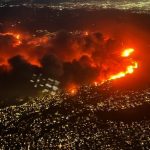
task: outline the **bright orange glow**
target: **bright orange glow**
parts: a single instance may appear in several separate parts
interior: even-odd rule
[[[71,95],[75,95],[77,91],[76,89],[73,89],[70,91]]]
[[[125,75],[125,72],[120,72],[120,73],[113,75],[109,78],[109,80],[113,80],[119,78],[125,77],[126,73]]]
[[[127,66],[126,70],[124,72],[120,72],[117,74],[110,76],[109,80],[114,80],[115,79],[124,77],[128,74],[132,74],[134,71],[134,70],[138,68],[138,63],[136,62],[134,62],[133,65]]]
[[[73,96],[76,95],[77,91],[78,93],[78,89],[77,85],[76,85],[72,83],[68,85],[67,90],[69,94]]]
[[[16,40],[13,44],[13,47],[16,47],[21,45],[22,43],[21,39],[21,35],[17,33],[9,32],[5,32],[7,33],[0,33],[0,35],[8,36],[6,35],[11,36]]]
[[[103,83],[109,80],[113,80],[124,77],[128,74],[134,73],[135,69],[138,68],[138,63],[130,55],[135,52],[134,48],[126,48],[122,51],[118,57],[118,50],[116,53],[114,48],[112,51],[110,45],[110,52],[105,56],[105,50],[107,50],[106,44],[109,39],[109,35],[100,41],[101,42],[99,45],[99,40],[89,31],[85,31],[81,37],[77,37],[72,39],[70,43],[67,38],[67,46],[62,47],[58,46],[59,36],[50,37],[52,35],[34,36],[20,32],[19,33],[12,31],[4,33],[0,33],[0,38],[4,39],[5,42],[2,43],[0,49],[0,67],[2,66],[11,68],[13,65],[10,60],[16,56],[19,56],[29,64],[42,68],[42,65],[46,65],[40,60],[43,60],[44,56],[54,55],[61,61],[63,66],[66,61],[69,65],[73,65],[75,68],[79,67],[79,77],[83,70],[83,73],[87,73],[85,80],[96,86],[98,86]],[[72,79],[66,86],[66,91],[71,95],[75,95],[78,91],[78,86],[81,84],[77,82]],[[91,41],[91,44],[88,44],[88,39]],[[85,38],[88,37],[89,35],[89,38]]]
[[[121,56],[124,57],[129,57],[134,51],[134,49],[132,48],[127,48],[129,49],[125,49],[122,53]]]
[[[18,33],[16,36],[16,39],[20,40],[18,39],[20,39],[20,35]]]
[[[134,70],[138,68],[138,62],[134,61],[133,62],[132,60],[131,65],[127,66],[125,71],[122,71],[114,75],[111,75],[108,80],[113,80],[124,77],[128,74],[130,74],[134,73]],[[134,49],[132,48],[128,48],[130,49],[126,49],[123,51],[121,56],[123,57],[127,57],[127,59],[130,55],[130,54],[134,52]]]

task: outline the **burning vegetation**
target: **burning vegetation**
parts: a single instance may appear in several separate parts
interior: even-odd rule
[[[122,71],[116,74],[109,76],[111,77],[107,80],[113,80],[119,78],[125,77],[126,75],[134,73],[134,70],[138,68],[138,62],[133,60],[130,58],[129,58],[130,56],[134,51],[134,49],[132,48],[127,48],[129,49],[125,49],[122,53],[121,56],[129,59],[130,59],[131,63],[132,64],[127,66],[125,71]]]
[[[38,36],[36,35],[34,36],[28,33],[16,32],[12,32],[0,33],[0,64],[1,76],[7,75],[6,80],[10,79],[9,74],[13,75],[13,73],[21,79],[36,71],[43,73],[46,76],[50,76],[57,79],[61,81],[62,85],[72,90],[70,90],[72,94],[76,93],[76,88],[74,88],[75,84],[77,88],[79,85],[88,83],[89,84],[93,83],[97,84],[106,81],[124,77],[129,74],[132,74],[138,67],[138,62],[133,59],[132,55],[136,49],[132,48],[124,48],[119,42],[107,37],[107,38],[99,32],[82,32],[76,33],[64,31],[60,31],[56,33],[50,33]],[[73,86],[69,88],[72,84]]]

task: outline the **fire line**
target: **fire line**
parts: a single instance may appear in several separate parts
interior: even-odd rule
[[[138,68],[138,62],[134,61],[133,62],[132,60],[131,65],[127,66],[125,71],[122,71],[116,74],[110,76],[108,80],[113,80],[124,77],[128,74],[130,74],[134,73],[134,70]],[[121,56],[123,57],[127,57],[128,58],[135,50],[132,48],[127,48],[129,49],[125,49],[122,53]]]

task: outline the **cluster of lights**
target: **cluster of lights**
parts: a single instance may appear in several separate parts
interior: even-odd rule
[[[22,105],[16,106],[12,106],[0,109],[1,118],[0,119],[1,124],[0,133],[0,149],[4,150],[7,149],[80,149],[101,149],[137,149],[149,149],[150,139],[150,134],[149,136],[150,128],[150,120],[146,119],[139,121],[134,120],[128,123],[122,120],[114,120],[115,115],[112,115],[110,111],[114,111],[120,116],[120,111],[127,110],[134,107],[136,112],[136,107],[145,103],[150,103],[150,89],[137,91],[129,91],[127,92],[112,90],[110,84],[105,84],[101,86],[101,94],[98,93],[100,87],[94,87],[86,86],[79,89],[78,93],[75,97],[71,97],[62,92],[58,93],[55,97],[51,96],[50,91],[46,94],[42,94],[37,97],[31,97],[30,100]],[[110,112],[112,118],[108,120],[107,116]],[[115,101],[118,96],[120,100]],[[106,120],[103,120],[106,114]],[[129,115],[127,112],[127,116]]]
[[[39,88],[42,92],[43,93],[51,93],[51,95],[55,95],[59,89],[59,86],[60,82],[56,80],[50,78],[46,78],[42,75],[44,74],[33,74],[33,76],[31,80],[29,81],[33,84],[34,88]]]

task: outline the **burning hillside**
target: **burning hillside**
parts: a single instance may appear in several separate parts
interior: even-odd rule
[[[21,61],[16,63],[18,64],[24,62],[23,64],[27,64],[29,68],[34,70],[34,67],[37,68],[46,75],[51,75],[55,77],[60,79],[64,84],[73,83],[78,85],[81,83],[87,83],[100,82],[108,80],[112,80],[123,77],[134,72],[134,70],[138,67],[138,63],[133,59],[131,55],[135,50],[132,48],[123,48],[120,43],[110,38],[106,39],[100,32],[95,32],[87,33],[89,32],[74,33],[70,33],[65,31],[61,31],[50,35],[34,36],[26,33],[16,33],[12,32],[0,33],[0,62],[1,70],[5,71],[9,69],[8,73],[16,69],[15,61]]]

